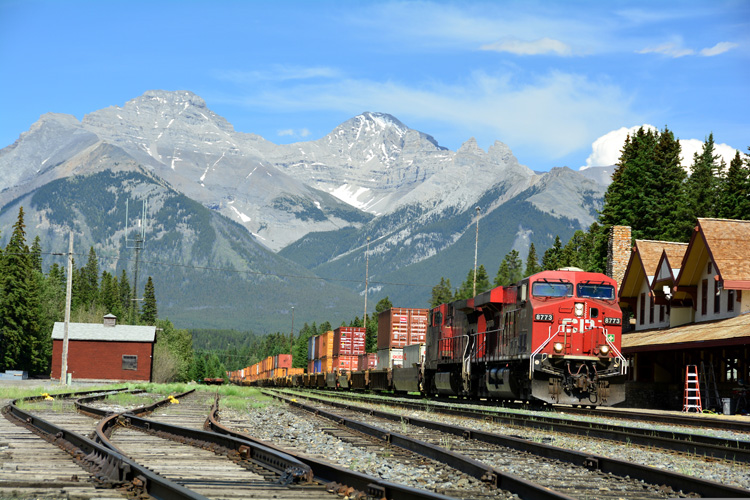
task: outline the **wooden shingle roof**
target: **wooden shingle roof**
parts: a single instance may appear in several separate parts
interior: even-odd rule
[[[706,262],[710,259],[715,265],[716,279],[722,282],[725,289],[750,289],[750,221],[719,219],[698,218],[698,224],[689,244],[677,282],[678,286],[693,286],[698,284]]]

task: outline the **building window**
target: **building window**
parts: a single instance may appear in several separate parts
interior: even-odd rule
[[[729,312],[733,312],[734,310],[735,296],[735,290],[727,290],[728,299],[727,306],[727,311]]]
[[[640,325],[644,325],[645,315],[645,294],[642,293],[640,297],[640,301],[639,320]]]
[[[707,273],[710,275],[712,272],[712,263],[710,260],[707,265]]]
[[[653,325],[654,319],[654,297],[653,295],[649,295],[649,323]]]
[[[137,370],[137,365],[138,355],[122,355],[122,370]]]
[[[701,315],[704,316],[707,314],[707,307],[708,285],[708,280],[703,280],[701,287]]]
[[[659,321],[660,323],[665,321],[665,307],[664,305],[660,305],[659,312]]]
[[[721,290],[719,287],[719,283],[716,281],[714,281],[714,311],[715,315],[720,313],[721,294]]]

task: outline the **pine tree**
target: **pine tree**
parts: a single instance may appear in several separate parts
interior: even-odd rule
[[[0,368],[26,370],[35,373],[45,365],[42,335],[38,324],[39,298],[39,290],[34,286],[32,261],[25,238],[24,210],[20,206],[18,217],[9,241],[6,247],[1,277],[3,294],[0,306]]]
[[[37,235],[34,240],[32,246],[30,250],[30,261],[32,269],[36,270],[41,273],[43,272],[42,267],[42,261],[41,250],[40,237]]]
[[[100,303],[104,306],[107,312],[118,317],[118,319],[122,317],[122,311],[120,303],[119,288],[117,277],[111,275],[106,271],[102,271],[101,286],[99,299]]]
[[[658,138],[654,153],[653,161],[655,172],[653,178],[655,182],[651,185],[643,187],[648,191],[648,198],[653,201],[649,204],[655,215],[653,228],[642,227],[642,237],[648,239],[673,241],[679,239],[680,231],[680,217],[684,212],[686,201],[686,195],[684,185],[687,175],[680,162],[681,148],[679,141],[669,129],[665,126]]]
[[[526,260],[526,266],[524,272],[524,278],[535,274],[542,270],[541,266],[539,265],[535,247],[533,243],[531,243],[529,249]]]
[[[454,294],[454,300],[463,300],[471,298],[474,296],[474,271],[472,268],[468,273],[466,281],[463,282],[459,290]],[[476,279],[476,293],[477,295],[490,289],[491,285],[486,270],[482,264],[477,268]]]
[[[81,269],[82,287],[82,295],[83,303],[88,307],[97,303],[99,292],[99,286],[98,282],[99,278],[99,272],[98,259],[92,245],[90,249],[87,262],[84,268]]]
[[[143,306],[141,310],[141,323],[148,325],[154,325],[157,318],[157,306],[153,281],[151,276],[149,276],[144,290],[143,301]],[[284,352],[288,352],[288,345],[287,348]]]
[[[120,304],[122,317],[120,322],[123,324],[131,324],[129,317],[129,313],[131,309],[131,289],[125,269],[123,269],[118,283]]]
[[[520,258],[519,254],[516,250],[512,250],[504,257],[494,281],[494,286],[507,286],[520,280],[523,276],[523,264]]]
[[[750,219],[750,156],[743,161],[738,150],[731,161],[725,176],[719,180],[719,194],[717,204],[717,217],[729,219],[746,220]]]
[[[443,277],[441,277],[440,283],[432,288],[432,293],[430,303],[430,308],[433,308],[443,304],[449,303],[454,300],[450,280],[447,280]]]
[[[715,154],[713,133],[704,142],[701,153],[694,153],[691,174],[685,183],[686,201],[687,211],[681,215],[680,241],[689,241],[697,217],[714,217],[716,209],[718,180],[717,175],[721,167],[719,160],[720,156]]]
[[[544,270],[555,270],[561,267],[560,263],[562,255],[562,244],[560,240],[559,236],[556,236],[553,246],[547,249],[544,254],[542,261],[542,266]]]

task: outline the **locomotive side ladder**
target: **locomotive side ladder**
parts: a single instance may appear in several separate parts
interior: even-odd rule
[[[683,412],[688,412],[694,408],[697,412],[702,413],[700,386],[697,365],[687,365],[686,370],[684,396]]]

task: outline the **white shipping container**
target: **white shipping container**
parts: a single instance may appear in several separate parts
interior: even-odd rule
[[[426,344],[412,344],[414,345],[405,346],[403,349],[403,367],[410,368],[422,363],[423,362],[426,350]]]
[[[377,369],[391,369],[395,367],[403,367],[403,348],[387,348],[385,349],[381,349],[377,351],[378,359]]]

